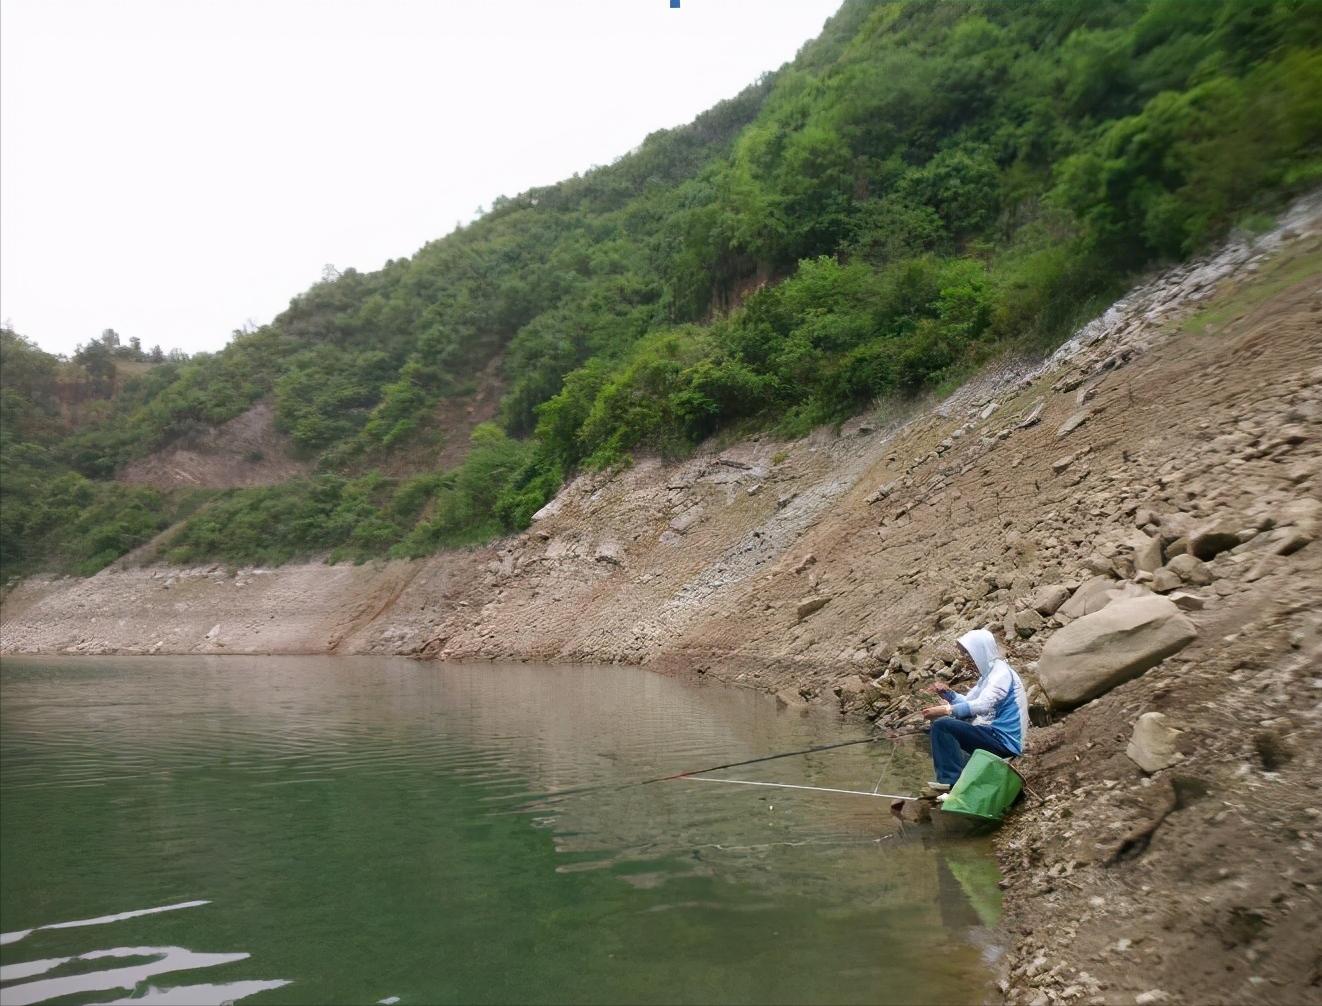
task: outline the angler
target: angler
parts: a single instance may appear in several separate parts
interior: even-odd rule
[[[980,679],[966,695],[953,691],[945,680],[938,679],[932,689],[945,701],[922,710],[922,716],[932,721],[930,739],[936,778],[933,788],[949,792],[974,750],[984,750],[1002,758],[1011,758],[1022,754],[1028,726],[1028,703],[1022,680],[1003,658],[992,633],[984,629],[975,629],[958,638],[956,671],[976,667]]]

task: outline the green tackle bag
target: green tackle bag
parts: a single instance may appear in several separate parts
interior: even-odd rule
[[[1020,774],[1006,761],[984,750],[977,750],[972,753],[959,778],[941,805],[942,812],[959,814],[986,821],[999,822],[1008,808],[1019,797],[1023,784]]]

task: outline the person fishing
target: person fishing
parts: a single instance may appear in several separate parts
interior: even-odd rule
[[[958,638],[955,671],[978,669],[978,682],[965,695],[952,690],[946,680],[938,678],[931,689],[945,701],[923,709],[922,716],[931,721],[930,736],[931,750],[936,776],[933,789],[948,791],[958,779],[970,755],[980,748],[1005,759],[1023,753],[1028,724],[1028,708],[1026,692],[1020,677],[1003,658],[992,632],[977,628]]]

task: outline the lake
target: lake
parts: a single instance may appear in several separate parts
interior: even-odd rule
[[[446,664],[371,658],[251,657],[4,659],[0,676],[0,1004],[30,1003],[499,1003],[503,1002],[852,1003],[979,1002],[995,998],[1000,875],[987,842],[935,840],[925,829],[896,824],[883,799],[680,780],[628,786],[651,777],[851,738],[864,732],[824,712],[799,713],[758,692],[669,678],[635,668]],[[867,744],[713,773],[718,777],[910,794],[931,775],[921,747]]]

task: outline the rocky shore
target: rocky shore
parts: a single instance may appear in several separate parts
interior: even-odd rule
[[[1016,938],[1002,988],[1010,1003],[1322,1002],[1318,842],[1322,809],[1317,760],[1322,733],[1322,361],[1322,200],[1299,203],[1273,232],[1151,279],[1081,330],[1048,360],[1005,362],[941,399],[865,416],[790,444],[765,437],[715,446],[680,464],[645,460],[622,472],[584,474],[563,490],[524,534],[484,548],[411,562],[237,570],[157,567],[146,554],[85,580],[32,578],[10,588],[0,611],[0,653],[405,653],[441,659],[515,659],[635,663],[773,690],[787,709],[827,703],[845,715],[892,725],[914,715],[926,683],[950,664],[952,639],[972,626],[991,625],[1030,686],[1035,726],[1023,768],[1033,792],[999,836],[1006,872],[1007,924]]]

